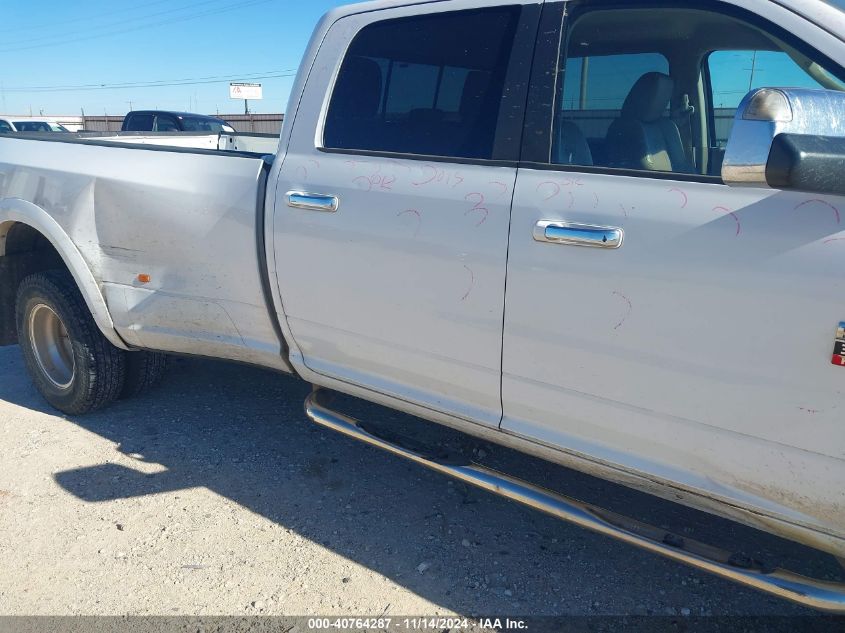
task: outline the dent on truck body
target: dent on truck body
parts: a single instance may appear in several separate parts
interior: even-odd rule
[[[263,223],[263,159],[230,154],[177,152],[73,143],[50,143],[50,152],[43,152],[46,142],[3,139],[15,145],[14,165],[0,166],[5,177],[3,195],[41,221],[64,243],[57,248],[65,259],[72,250],[80,273],[91,277],[108,321],[113,342],[163,351],[191,353],[248,362],[287,371],[288,367],[263,291],[256,239],[259,221]]]

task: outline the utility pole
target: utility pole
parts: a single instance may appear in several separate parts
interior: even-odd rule
[[[756,68],[756,59],[757,51],[754,49],[752,59],[752,65],[750,71],[750,75],[748,89],[749,93],[751,91],[753,84],[754,75]]]
[[[587,110],[589,66],[589,57],[585,54],[582,58],[581,69],[580,87],[579,110]]]

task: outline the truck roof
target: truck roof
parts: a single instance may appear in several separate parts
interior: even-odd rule
[[[181,118],[186,117],[209,119],[219,121],[224,121],[223,119],[210,115],[177,111],[154,109],[147,109],[143,110],[135,110],[128,112],[126,116],[134,114],[160,113],[173,115]]]
[[[359,2],[345,5],[332,9],[325,14],[323,20],[334,21],[345,16],[374,11],[398,7],[420,4],[430,4],[437,3],[450,2],[453,0],[369,0],[364,2]]]
[[[327,12],[326,17],[331,16],[335,19],[348,15],[397,7],[421,4],[429,4],[447,2],[453,2],[456,0],[367,0],[367,1],[351,3],[337,7]],[[811,0],[810,4],[817,3],[823,3],[831,5],[840,9],[845,9],[845,0]],[[807,0],[769,0],[781,4],[794,7],[808,4]]]

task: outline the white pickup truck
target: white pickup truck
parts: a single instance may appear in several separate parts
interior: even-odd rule
[[[445,461],[380,437],[319,399],[322,390],[344,392],[803,543],[841,559],[845,553],[845,2],[734,0],[607,3],[589,0],[395,0],[350,6],[330,12],[317,26],[293,88],[275,155],[128,144],[120,139],[1,137],[0,147],[0,343],[21,345],[27,368],[45,399],[67,414],[81,414],[148,387],[160,377],[164,354],[178,353],[236,360],[295,374],[316,386],[305,409],[315,422],[580,525],[739,582],[820,609],[845,612],[845,584],[799,575],[549,492],[473,463]]]

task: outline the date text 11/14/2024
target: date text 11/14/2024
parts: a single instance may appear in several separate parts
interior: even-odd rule
[[[309,630],[314,631],[343,630],[372,630],[387,631],[391,630],[404,631],[429,630],[435,631],[452,630],[526,630],[528,626],[527,622],[521,619],[490,617],[481,618],[474,620],[463,617],[386,617],[382,616],[373,618],[359,617],[309,618],[307,624]]]

